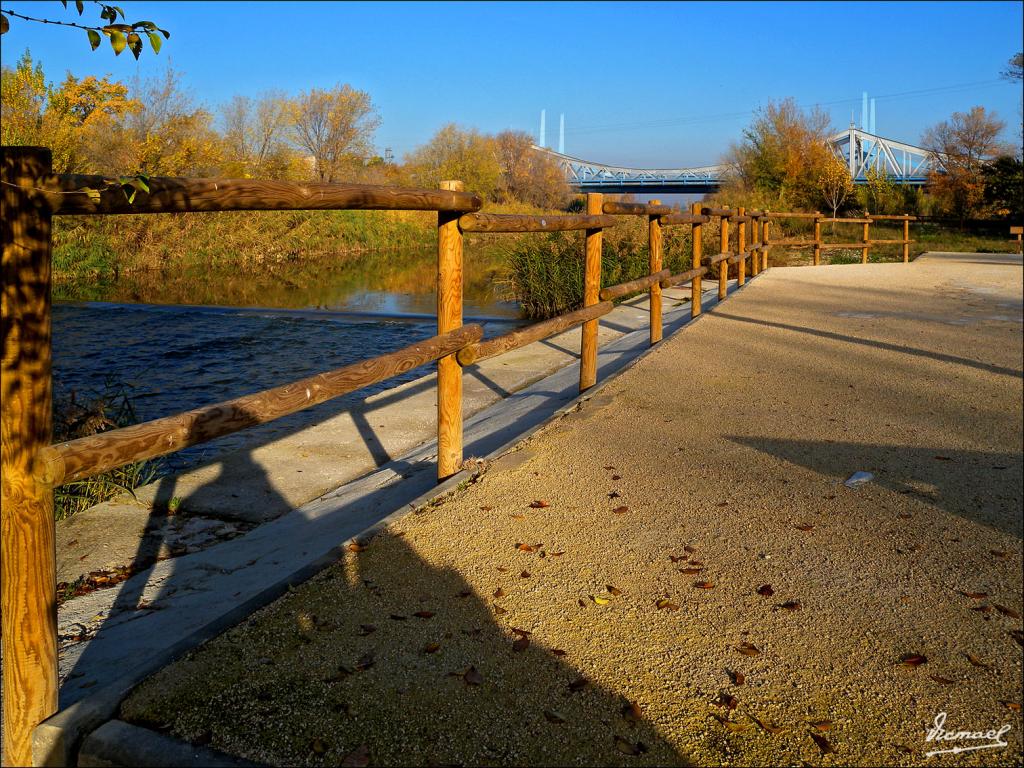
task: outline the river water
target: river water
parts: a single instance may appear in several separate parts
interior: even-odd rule
[[[54,399],[60,400],[74,394],[81,400],[125,389],[140,422],[283,384],[393,350],[435,335],[435,251],[374,254],[342,265],[326,261],[282,270],[254,270],[250,273],[137,274],[89,290],[89,301],[55,301],[53,312]],[[430,370],[426,366],[278,421],[165,457],[161,473],[189,468],[214,455],[336,413],[372,394],[414,379]],[[502,294],[500,262],[482,255],[466,254],[464,321],[483,322],[487,336],[504,332],[520,324],[518,306]]]

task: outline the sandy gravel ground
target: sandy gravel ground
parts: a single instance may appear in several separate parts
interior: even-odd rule
[[[445,502],[409,515],[339,564],[144,684],[124,706],[121,716],[236,755],[281,765],[554,765],[1017,765],[1021,764],[1022,588],[1022,348],[1020,260],[963,256],[902,264],[771,270],[605,387],[579,410],[558,420]],[[1005,746],[927,758],[930,750],[990,744],[992,739],[928,742],[925,734],[942,712],[947,730],[988,731],[1009,724]],[[875,480],[853,490],[842,484],[855,471],[871,472]]]

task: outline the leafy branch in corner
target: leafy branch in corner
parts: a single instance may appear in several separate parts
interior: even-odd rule
[[[101,44],[103,35],[108,38],[116,56],[127,48],[138,59],[143,50],[142,34],[146,36],[154,53],[159,53],[164,39],[169,39],[170,33],[150,21],[140,21],[129,24],[125,22],[124,10],[118,6],[107,5],[97,0],[88,0],[100,8],[100,19],[109,23],[97,26],[58,20],[32,17],[7,9],[0,9],[0,34],[7,33],[10,27],[9,17],[32,22],[70,27],[86,31],[91,49],[96,50]],[[83,15],[85,4],[84,0],[74,0],[79,17]],[[66,10],[68,5],[67,0],[59,0]]]

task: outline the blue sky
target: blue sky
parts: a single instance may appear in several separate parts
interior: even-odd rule
[[[802,105],[820,104],[831,113],[836,129],[848,126],[852,109],[859,123],[862,90],[877,98],[877,133],[915,144],[926,127],[977,104],[996,111],[1007,122],[1006,141],[1017,139],[1022,88],[998,78],[1010,57],[1024,47],[1021,2],[877,2],[526,3],[150,2],[119,0],[129,21],[152,20],[173,33],[158,56],[147,49],[137,63],[128,52],[116,58],[108,48],[90,52],[84,32],[13,21],[2,41],[2,62],[10,66],[27,46],[55,81],[67,71],[127,78],[156,74],[170,61],[195,99],[213,111],[234,94],[256,95],[268,89],[299,90],[345,82],[369,92],[383,120],[375,141],[401,157],[449,121],[491,132],[513,127],[537,135],[540,109],[547,108],[548,146],[557,146],[558,114],[566,114],[566,152],[586,159],[638,167],[696,165],[715,162],[751,119],[751,112],[769,100],[793,96]],[[72,18],[55,0],[3,3],[3,7],[33,15]],[[86,19],[95,20],[99,12],[87,7]]]

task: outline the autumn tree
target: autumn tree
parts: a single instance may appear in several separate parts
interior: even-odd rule
[[[837,216],[838,210],[854,192],[855,186],[848,169],[847,164],[830,152],[824,162],[818,176],[817,187],[826,205],[831,208],[833,219]]]
[[[534,149],[532,137],[526,132],[507,130],[495,135],[495,144],[501,175],[498,193],[503,201],[516,200],[544,208],[561,208],[567,203],[569,193],[564,174],[557,162],[548,155]]]
[[[752,124],[744,130],[742,140],[730,148],[725,159],[741,189],[758,194],[775,205],[813,208],[819,193],[818,181],[831,153],[826,144],[829,134],[829,119],[827,114],[816,108],[809,113],[802,110],[791,97],[777,103],[771,102],[757,113]]]
[[[372,153],[372,139],[380,120],[368,93],[344,84],[329,90],[312,89],[299,95],[290,105],[290,130],[293,143],[311,157],[314,176],[321,181],[334,181],[362,166]]]
[[[222,172],[230,177],[284,179],[293,175],[297,154],[288,144],[287,138],[291,117],[291,104],[283,93],[265,93],[257,98],[245,96],[234,96],[222,109],[224,157]]]
[[[497,200],[502,181],[502,168],[495,139],[471,128],[462,128],[452,123],[444,126],[425,144],[406,155],[405,163],[410,179],[416,186],[436,188],[442,180],[461,180],[467,190],[480,194],[489,200]]]
[[[1005,126],[1003,122],[979,105],[965,113],[954,112],[950,119],[927,129],[923,135],[921,143],[929,152],[932,160],[928,180],[929,189],[946,211],[964,220],[977,212],[984,201],[986,165],[1004,150],[998,139]]]

